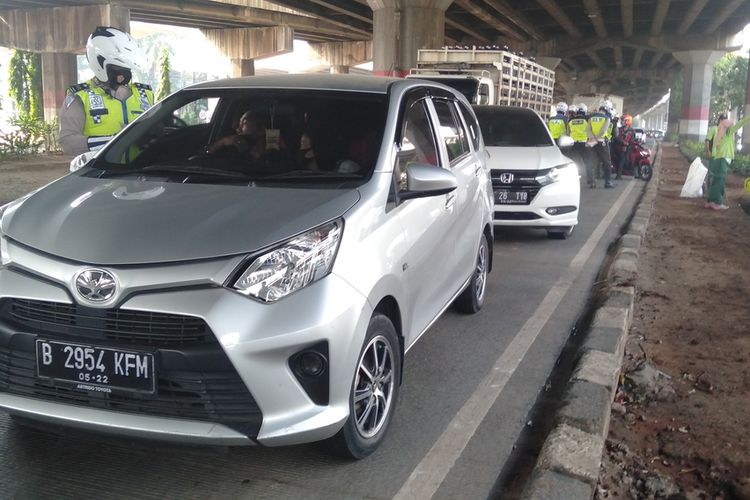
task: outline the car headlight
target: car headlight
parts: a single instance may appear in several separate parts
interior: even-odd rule
[[[566,179],[578,178],[578,173],[577,166],[573,163],[569,163],[561,165],[549,169],[540,171],[538,176],[534,179],[542,186],[544,186]]]
[[[337,220],[326,224],[295,237],[281,245],[254,259],[231,287],[245,295],[267,302],[274,302],[326,276],[331,270],[338,247],[342,231],[343,221]]]
[[[11,204],[6,204],[0,207],[0,266],[4,266],[10,262],[10,257],[8,249],[7,242],[3,235],[2,228],[2,218],[3,214],[7,208]]]

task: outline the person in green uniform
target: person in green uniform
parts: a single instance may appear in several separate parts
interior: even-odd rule
[[[732,161],[735,157],[736,145],[736,132],[750,121],[750,113],[737,122],[735,123],[724,115],[718,122],[717,127],[713,141],[710,164],[711,182],[709,189],[708,201],[705,205],[706,208],[717,210],[721,210],[730,208],[723,203],[724,199],[726,176]]]

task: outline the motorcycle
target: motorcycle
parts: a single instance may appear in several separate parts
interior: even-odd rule
[[[641,141],[635,140],[631,144],[629,153],[624,165],[622,173],[624,175],[634,176],[642,179],[647,182],[652,178],[653,173],[653,169],[650,150],[644,146]],[[612,173],[616,174],[619,155],[625,154],[625,150],[621,149],[618,153],[618,158],[613,158],[612,165]]]

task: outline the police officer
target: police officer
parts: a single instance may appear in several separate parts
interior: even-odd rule
[[[582,165],[585,170],[588,187],[595,187],[595,180],[593,168],[592,148],[587,144],[592,136],[587,114],[587,107],[585,103],[581,103],[575,109],[576,115],[569,121],[568,125],[570,136],[574,141],[573,149],[581,159]]]
[[[611,137],[611,130],[610,126],[611,122],[610,115],[612,107],[608,101],[602,101],[597,112],[592,113],[589,118],[589,122],[593,137],[596,142],[593,146],[594,162],[595,169],[599,166],[603,167],[604,188],[613,188],[614,186],[611,181],[611,159],[609,145],[609,137]],[[589,185],[591,187],[595,187],[595,182]]]
[[[145,57],[131,35],[113,27],[97,27],[88,39],[86,47],[87,60],[95,76],[89,81],[73,85],[67,89],[67,95],[60,113],[60,143],[65,154],[76,155],[100,148],[126,125],[153,105],[154,97],[150,86],[132,82],[132,70],[138,66]]]
[[[567,135],[567,130],[568,120],[566,116],[568,109],[568,105],[564,102],[559,102],[556,106],[557,115],[550,117],[547,123],[552,138],[556,141],[563,135]]]

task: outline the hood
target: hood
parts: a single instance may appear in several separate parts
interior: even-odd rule
[[[486,148],[490,155],[487,164],[492,170],[519,170],[532,171],[545,169],[554,167],[572,161],[561,153],[557,146],[549,146],[547,147],[488,147]]]
[[[17,242],[56,256],[89,264],[110,265],[161,263],[210,258],[253,252],[341,216],[359,200],[358,190],[231,186],[223,185],[189,184],[111,179],[95,179],[69,175],[33,194],[7,210],[2,219],[2,232]]]

